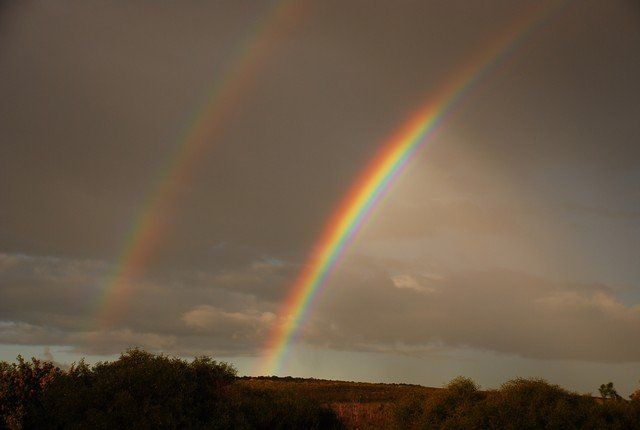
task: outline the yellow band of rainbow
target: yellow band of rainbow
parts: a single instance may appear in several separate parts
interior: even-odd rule
[[[274,0],[267,3],[253,25],[249,28],[233,53],[225,72],[204,93],[201,104],[196,108],[181,132],[173,150],[166,155],[164,164],[156,175],[147,198],[140,207],[121,245],[111,271],[104,281],[102,292],[93,309],[95,329],[102,331],[112,329],[126,310],[139,279],[146,269],[154,252],[161,244],[184,186],[194,175],[204,155],[214,143],[216,138],[243,97],[250,89],[256,75],[273,52],[273,46],[283,20],[296,13],[302,2],[294,0]]]
[[[466,94],[539,26],[545,22],[568,1],[549,0],[536,2],[515,21],[502,30],[468,61],[452,75],[436,94],[431,96],[381,147],[378,153],[360,174],[330,218],[285,300],[279,313],[278,324],[265,344],[265,360],[258,372],[262,374],[276,374],[282,371],[288,352],[323,285],[345,251],[348,245],[393,181],[404,168],[414,154],[423,146]]]

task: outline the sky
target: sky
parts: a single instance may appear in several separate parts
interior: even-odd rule
[[[206,354],[234,364],[241,374],[261,375],[269,336],[288,321],[282,306],[344,196],[392,134],[500,34],[542,3],[527,1],[349,1],[89,2],[63,0],[7,2],[0,4],[0,361],[33,355],[64,363],[112,359],[131,346],[184,357]],[[640,383],[640,2],[628,0],[548,2],[547,12],[490,62],[491,66],[453,105],[434,134],[429,136],[387,189],[319,289],[277,374],[332,379],[441,385],[458,375],[469,376],[485,388],[494,388],[513,377],[541,377],[577,392],[594,392],[609,380],[626,396]]]

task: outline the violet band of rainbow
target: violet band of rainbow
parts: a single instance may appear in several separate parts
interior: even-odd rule
[[[205,91],[200,104],[186,122],[172,151],[165,156],[165,161],[153,179],[148,196],[139,208],[122,242],[109,274],[103,282],[104,286],[91,311],[93,330],[104,331],[111,329],[126,311],[140,277],[146,270],[155,251],[161,245],[181,195],[180,191],[192,178],[205,154],[211,147],[232,113],[250,89],[252,83],[273,50],[273,42],[283,20],[296,12],[297,7],[302,2],[294,0],[274,0],[267,4],[233,52],[226,71]]]
[[[280,310],[276,327],[272,332],[264,347],[265,359],[257,373],[261,374],[277,374],[282,371],[291,345],[295,342],[305,321],[327,278],[336,266],[357,233],[391,185],[416,153],[427,143],[443,122],[449,118],[457,106],[477,85],[485,77],[507,57],[542,24],[547,22],[568,4],[568,0],[560,1],[551,0],[536,2],[521,14],[520,18],[509,24],[461,67],[457,69],[437,93],[429,97],[426,102],[409,117],[391,137],[384,142],[377,154],[359,175],[326,224],[311,253],[293,284]]]

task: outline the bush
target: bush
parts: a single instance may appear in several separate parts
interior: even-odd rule
[[[479,386],[471,379],[460,376],[455,378],[446,385],[443,390],[424,399],[408,399],[400,403],[395,414],[397,428],[426,429],[464,429],[486,428],[482,405],[486,394],[479,391]]]
[[[502,385],[501,389],[492,398],[489,402],[488,409],[492,411],[492,417],[491,424],[493,428],[516,429],[544,429],[567,428],[581,428],[587,419],[588,403],[593,403],[592,399],[582,397],[574,393],[569,392],[556,385],[552,385],[541,379],[529,379],[517,378]]]
[[[264,389],[249,388],[245,386],[232,387],[233,409],[231,416],[236,417],[229,428],[238,429],[290,430],[297,429],[342,429],[343,426],[334,411],[305,396],[293,391],[280,391]]]
[[[62,373],[60,369],[49,362],[44,362],[34,358],[30,361],[25,361],[22,356],[17,356],[18,363],[0,362],[0,428],[14,429],[29,428],[37,428],[43,424],[43,418],[46,414],[43,402],[45,390],[54,379]]]
[[[114,362],[101,362],[90,368],[82,361],[65,372],[49,363],[34,359],[27,363],[19,356],[17,364],[0,363],[0,429],[145,429],[149,428],[168,429],[188,428],[193,429],[278,428],[283,429],[306,428],[340,428],[340,424],[333,412],[315,403],[296,396],[275,396],[259,391],[235,387],[236,371],[230,364],[217,362],[208,357],[199,357],[189,363],[181,359],[152,354],[139,349],[131,349]]]
[[[407,399],[398,405],[395,412],[395,419],[398,428],[409,429],[580,429],[640,429],[640,400],[636,400],[636,395],[630,402],[620,399],[613,399],[603,402],[589,396],[581,396],[540,379],[528,379],[518,378],[503,384],[499,390],[494,391],[480,392],[476,384],[468,378],[458,377],[453,380],[440,392],[423,399]]]

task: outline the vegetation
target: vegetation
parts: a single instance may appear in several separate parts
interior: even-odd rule
[[[516,379],[509,381],[496,390],[481,391],[479,386],[469,378],[456,377],[442,389],[403,384],[379,384],[318,380],[286,377],[238,378],[232,365],[201,356],[190,362],[134,349],[121,355],[118,360],[89,366],[82,361],[63,370],[49,362],[19,357],[16,363],[0,362],[0,429],[109,429],[113,428],[206,429],[372,429],[377,428],[432,429],[640,429],[640,389],[633,393],[630,400],[624,400],[610,383],[600,386],[601,397],[576,394],[540,379]]]
[[[346,428],[363,430],[372,429],[386,429],[393,426],[393,411],[398,401],[406,397],[412,397],[427,396],[442,389],[406,384],[388,384],[339,381],[285,377],[262,377],[252,378],[246,377],[238,380],[237,384],[243,385],[250,388],[263,390],[275,393],[279,392],[294,393],[310,398],[319,403],[328,406],[335,412]]]
[[[236,369],[225,363],[219,363],[207,357],[199,357],[189,363],[181,359],[152,354],[138,349],[128,350],[117,361],[100,363],[90,367],[81,361],[65,371],[50,363],[34,359],[26,361],[20,356],[17,363],[0,363],[0,429],[141,429],[150,428],[175,429],[179,428],[200,429],[309,429],[342,428],[340,421],[331,410],[303,396],[292,396],[285,393],[273,393],[236,384]]]
[[[640,399],[624,400],[615,391],[612,384],[603,387],[609,387],[602,399],[570,392],[556,385],[552,385],[541,379],[527,379],[517,378],[502,385],[500,389],[489,391],[480,391],[478,386],[468,378],[458,377],[452,381],[441,391],[434,395],[424,399],[409,398],[399,402],[395,412],[395,423],[397,428],[408,429],[595,429],[640,429]]]
[[[606,384],[602,384],[599,389],[599,391],[603,400],[610,399],[617,400],[621,398],[615,389],[612,382],[610,382]]]

